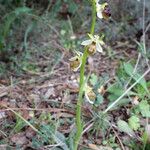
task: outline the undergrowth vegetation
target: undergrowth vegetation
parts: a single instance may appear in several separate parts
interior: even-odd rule
[[[150,0],[118,0],[114,1],[96,0],[51,0],[43,1],[35,0],[31,1],[25,0],[0,0],[0,128],[0,149],[39,149],[43,150],[47,149],[60,150],[150,150],[150,60]]]

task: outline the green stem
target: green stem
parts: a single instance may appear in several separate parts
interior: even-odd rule
[[[81,138],[83,129],[83,124],[81,116],[82,116],[81,110],[82,108],[83,98],[84,90],[85,82],[84,75],[85,71],[85,67],[88,55],[87,48],[85,48],[82,59],[82,64],[80,70],[80,86],[78,99],[77,103],[76,114],[76,125],[77,129],[74,141],[74,150],[77,150],[79,142]],[[96,9],[95,0],[92,0],[92,20],[91,29],[90,33],[93,34],[94,34],[96,19]]]
[[[78,146],[81,136],[83,129],[83,123],[81,117],[81,109],[83,101],[84,85],[85,84],[84,79],[85,66],[87,57],[88,57],[87,49],[85,49],[84,52],[82,60],[82,64],[80,70],[80,84],[79,95],[77,103],[76,114],[76,124],[77,130],[74,142],[74,150],[77,150]]]
[[[96,17],[96,7],[95,0],[91,0],[92,4],[92,21],[90,33],[93,34],[94,34],[95,29]]]

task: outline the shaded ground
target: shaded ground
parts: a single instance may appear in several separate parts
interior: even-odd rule
[[[36,33],[37,28],[33,29],[34,34],[28,36],[28,41],[25,48],[21,49],[13,58],[13,61],[7,62],[1,62],[6,68],[4,73],[0,78],[0,149],[4,149],[8,148],[13,149],[36,149],[41,150],[52,149],[61,150],[59,143],[56,139],[59,138],[64,142],[72,143],[71,139],[75,130],[75,110],[79,88],[78,86],[79,72],[74,73],[70,70],[69,63],[69,58],[73,56],[73,49],[82,50],[79,42],[86,35],[82,32],[85,28],[82,24],[81,30],[76,33],[69,32],[68,27],[70,31],[70,26],[66,25],[63,29],[58,20],[52,27],[51,22],[47,22],[48,28],[40,21],[38,29],[43,33]],[[128,121],[132,108],[135,104],[132,100],[125,105],[118,107],[104,116],[100,113],[105,110],[110,102],[109,99],[110,94],[108,91],[110,85],[117,82],[121,71],[120,67],[122,63],[128,61],[136,63],[139,54],[137,50],[137,44],[133,42],[136,37],[135,35],[132,40],[128,36],[122,39],[124,40],[113,41],[104,48],[105,53],[104,55],[96,54],[88,59],[86,71],[86,75],[90,73],[96,75],[100,81],[96,88],[97,94],[101,94],[103,97],[103,102],[98,104],[97,106],[93,106],[85,101],[82,109],[84,122],[85,123],[83,137],[80,147],[81,150],[97,150],[96,145],[101,145],[101,149],[129,150],[136,145],[135,150],[142,145],[140,137],[142,136],[146,119],[142,117],[141,121],[142,127],[139,131],[135,131],[134,137],[131,137],[125,133],[120,132],[116,123],[118,119]],[[43,133],[42,135],[38,133],[26,122],[17,115],[16,112],[35,127],[39,131]],[[140,97],[133,96],[132,98],[135,103],[140,101]],[[59,17],[62,17],[70,21],[66,14],[62,12]],[[149,75],[146,75],[146,81],[149,82]],[[145,63],[142,67],[143,72],[146,68]],[[89,24],[91,20],[87,20],[85,24]],[[137,35],[139,40],[142,35]],[[21,36],[17,38],[21,40],[22,34]],[[73,37],[75,40],[70,39]]]
[[[2,128],[1,129],[1,134],[0,139],[5,141],[4,143],[4,147],[9,145],[12,148],[19,144],[23,149],[29,149],[29,147],[32,147],[33,141],[32,141],[36,134],[31,128],[27,126],[21,121],[17,119],[14,113],[9,110],[10,108],[19,113],[24,119],[29,120],[34,120],[34,124],[39,130],[41,124],[49,125],[52,120],[55,122],[64,122],[59,125],[57,129],[62,133],[67,136],[72,130],[75,126],[74,122],[75,112],[75,106],[77,99],[78,87],[78,83],[77,79],[80,73],[73,73],[69,67],[68,60],[73,54],[65,50],[65,49],[56,42],[53,41],[49,43],[44,42],[44,46],[49,44],[51,45],[61,53],[61,56],[59,60],[52,68],[50,72],[44,71],[43,72],[43,68],[47,68],[51,60],[55,59],[51,54],[45,55],[38,56],[37,65],[40,69],[40,72],[25,71],[24,76],[20,77],[15,76],[14,72],[8,79],[0,79],[0,91],[1,119],[0,123]],[[87,72],[91,71],[99,76],[103,76],[108,75],[109,79],[106,83],[106,85],[113,82],[115,79],[116,70],[119,66],[120,59],[124,59],[129,57],[136,58],[137,54],[133,45],[132,49],[126,45],[119,46],[119,45],[114,46],[113,50],[116,54],[109,57],[106,55],[103,56],[99,54],[94,55],[93,57],[89,58],[87,66]],[[83,115],[87,121],[92,119],[92,107],[86,102],[83,108]],[[111,120],[114,122],[118,117],[123,116],[120,118],[126,118],[127,110],[126,108],[123,108],[111,114]],[[106,138],[110,131],[116,136],[116,143],[120,143],[120,137],[122,141],[122,135],[118,135],[116,129],[111,129],[111,128],[107,131]],[[88,138],[88,134],[85,133],[83,140],[85,144],[80,147],[89,147],[87,142]],[[103,110],[108,104],[106,95],[105,103],[95,110],[99,111]],[[100,134],[97,138],[95,136],[94,144],[101,144]],[[46,146],[43,145],[40,149],[46,149]],[[50,115],[50,120],[45,116]],[[103,94],[108,94],[104,92]],[[10,127],[13,126],[13,129]]]

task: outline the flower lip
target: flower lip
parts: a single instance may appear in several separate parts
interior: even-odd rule
[[[88,50],[88,53],[91,55],[95,53],[96,51],[96,42],[93,41],[90,45],[87,46]]]
[[[103,18],[107,20],[108,19],[112,16],[111,15],[110,9],[108,5],[107,4],[104,8],[104,10],[102,12]]]

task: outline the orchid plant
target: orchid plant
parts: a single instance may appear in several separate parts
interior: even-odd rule
[[[92,4],[92,21],[90,33],[88,35],[89,39],[85,40],[80,44],[84,46],[84,51],[83,53],[79,52],[76,51],[76,55],[73,57],[69,59],[70,63],[70,68],[74,71],[78,71],[79,67],[80,69],[80,75],[79,90],[79,94],[77,103],[76,114],[76,134],[74,138],[74,150],[77,150],[79,142],[81,138],[83,129],[83,123],[81,118],[82,114],[81,113],[81,109],[83,101],[83,95],[85,95],[85,99],[91,104],[94,104],[95,98],[96,100],[96,95],[93,90],[87,83],[87,81],[84,74],[85,74],[85,67],[88,56],[93,55],[97,52],[103,53],[103,47],[105,43],[103,41],[103,36],[99,37],[98,35],[94,35],[95,26],[96,20],[96,14],[99,19],[109,19],[111,15],[110,12],[108,5],[108,3],[99,4],[99,0],[91,0]]]

